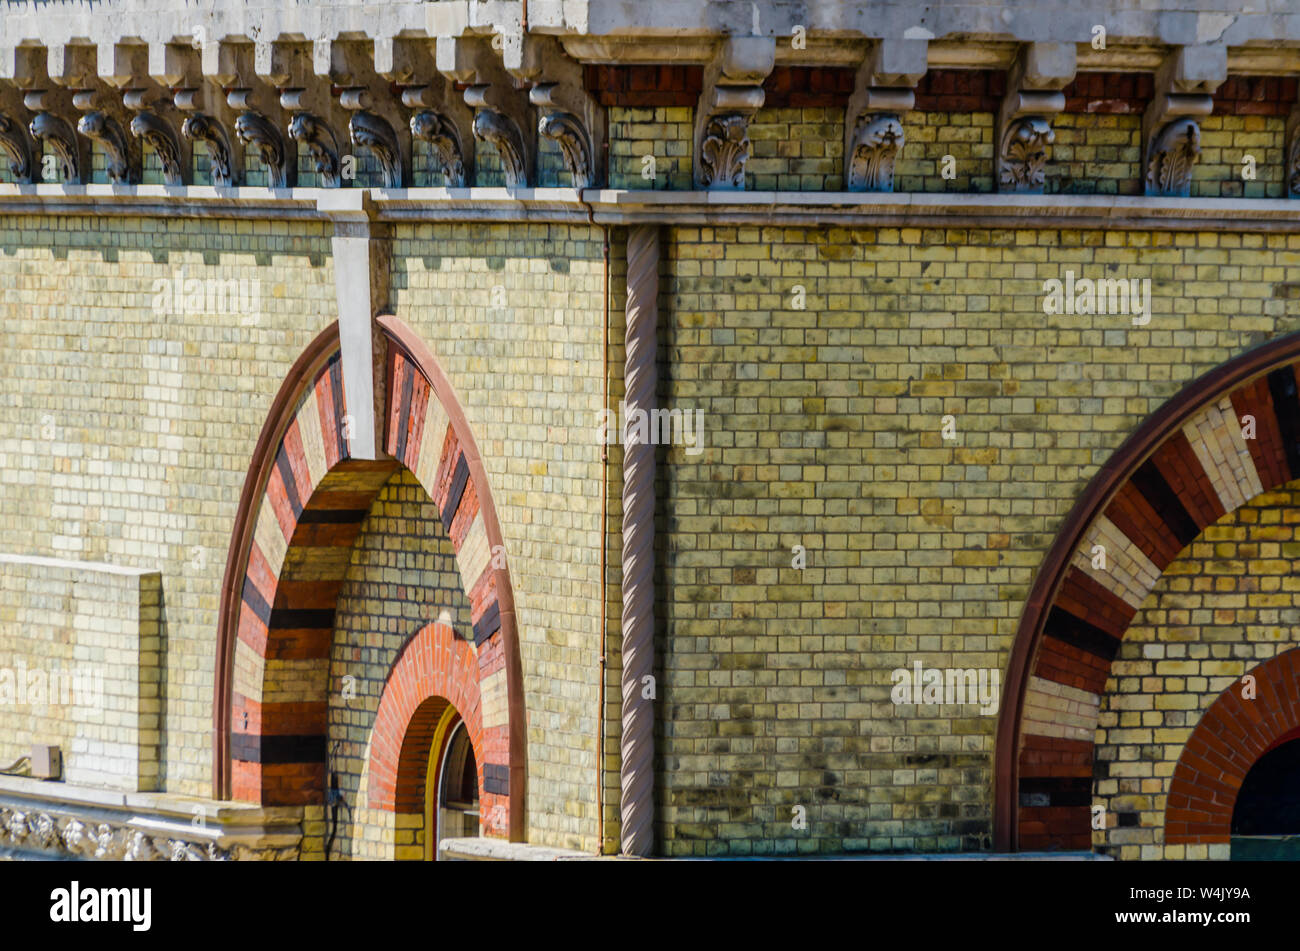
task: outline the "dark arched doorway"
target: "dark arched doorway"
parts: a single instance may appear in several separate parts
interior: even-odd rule
[[[443,751],[441,763],[436,773],[437,780],[433,790],[432,802],[436,802],[436,815],[427,815],[426,829],[432,828],[433,834],[427,838],[432,848],[431,858],[436,858],[439,843],[447,839],[479,836],[481,827],[477,766],[470,737],[462,722],[457,721]]]
[[[1256,761],[1242,782],[1233,812],[1231,826],[1231,859],[1236,860],[1300,860],[1300,730],[1295,730],[1282,739]]]

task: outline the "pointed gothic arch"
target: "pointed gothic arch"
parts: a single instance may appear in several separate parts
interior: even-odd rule
[[[462,640],[457,657],[468,650],[480,735],[480,794],[485,814],[497,817],[487,832],[524,839],[525,735],[522,678],[510,572],[504,561],[502,537],[481,456],[456,394],[428,348],[395,316],[376,318],[386,356],[382,394],[383,457],[373,461],[352,457],[337,324],[326,329],[306,348],[280,389],[259,438],[240,501],[223,583],[214,691],[214,784],[217,796],[270,805],[321,803],[325,784],[328,664],[337,600],[362,523],[380,489],[401,466],[407,467],[434,502],[454,549],[463,588],[471,606],[472,646]]]
[[[1189,384],[1143,424],[1104,465],[1067,518],[1036,577],[1010,655],[995,749],[994,842],[996,850],[1091,849],[1090,809],[1097,713],[1112,663],[1132,619],[1168,565],[1205,527],[1257,496],[1300,477],[1300,333],[1252,349]],[[1093,566],[1096,545],[1106,549],[1106,568]],[[1243,438],[1243,419],[1254,419],[1254,439]]]

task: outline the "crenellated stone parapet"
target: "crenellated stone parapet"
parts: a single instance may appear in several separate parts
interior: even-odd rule
[[[1051,191],[1056,116],[1090,105],[1067,104],[1074,79],[1088,74],[1145,76],[1137,190],[1156,196],[1186,196],[1197,173],[1201,127],[1215,109],[1214,90],[1229,77],[1286,77],[1300,42],[1300,25],[1223,6],[1223,17],[1183,18],[1161,11],[1087,11],[1065,1],[1041,9],[1033,27],[999,21],[996,30],[968,4],[933,4],[922,24],[913,5],[899,0],[815,5],[702,3],[685,10],[587,0],[515,2],[359,3],[350,0],[273,10],[220,1],[202,15],[166,4],[108,0],[90,21],[74,13],[75,3],[7,4],[0,50],[0,172],[18,183],[201,186],[421,187],[425,185],[596,188],[616,179],[611,158],[646,145],[610,140],[631,135],[627,121],[611,122],[611,102],[626,112],[651,99],[689,106],[680,139],[662,146],[684,168],[674,186],[713,190],[754,188],[755,130],[774,117],[767,90],[780,71],[818,71],[820,88],[840,87],[843,120],[808,122],[822,140],[804,150],[836,164],[821,176],[846,191],[914,190],[917,172],[951,156],[927,144],[960,139],[958,132],[939,134],[923,113],[943,112],[961,133],[982,123],[969,97],[954,93],[951,106],[923,88],[936,74],[994,75],[998,81],[992,100],[992,142],[980,145],[978,168],[958,149],[960,190]],[[677,70],[687,85],[670,93],[639,77],[623,94],[595,85],[598,71]],[[1291,121],[1284,146],[1263,148],[1255,160],[1283,161],[1284,195],[1300,194],[1300,151]],[[814,176],[790,173],[782,190],[815,190]],[[757,187],[773,176],[770,152]],[[1071,188],[1092,190],[1074,170]],[[663,183],[654,169],[645,168],[645,181]]]

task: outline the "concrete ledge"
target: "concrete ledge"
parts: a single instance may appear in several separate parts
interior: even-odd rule
[[[595,859],[599,857],[578,851],[519,843],[514,843],[492,838],[455,838],[443,840],[440,845],[440,858],[452,861],[525,861],[532,862],[545,861],[582,860]]]
[[[397,222],[475,221],[548,223],[820,226],[951,228],[976,227],[1266,231],[1300,233],[1300,200],[1272,199],[1171,198],[1131,196],[910,193],[665,191],[547,188],[290,189],[88,185],[0,185],[0,215],[90,215],[328,221],[360,214],[369,202],[378,220]]]
[[[28,565],[56,569],[60,571],[102,573],[124,576],[145,576],[159,573],[157,568],[138,568],[116,565],[110,563],[86,561],[17,554],[0,553],[0,564]]]

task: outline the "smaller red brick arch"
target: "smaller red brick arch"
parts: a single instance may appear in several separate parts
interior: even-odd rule
[[[370,807],[403,814],[422,813],[429,751],[438,723],[449,703],[461,717],[471,741],[477,768],[481,814],[489,825],[493,815],[502,815],[508,797],[484,791],[483,776],[485,757],[477,657],[472,647],[449,626],[435,622],[423,627],[407,644],[394,663],[382,693],[372,735],[368,791]]]
[[[1205,712],[1186,744],[1175,769],[1166,806],[1165,841],[1169,845],[1229,843],[1235,801],[1247,773],[1260,757],[1300,727],[1300,649],[1288,650],[1248,672],[1255,678],[1255,699],[1244,699],[1242,680],[1235,681]]]

